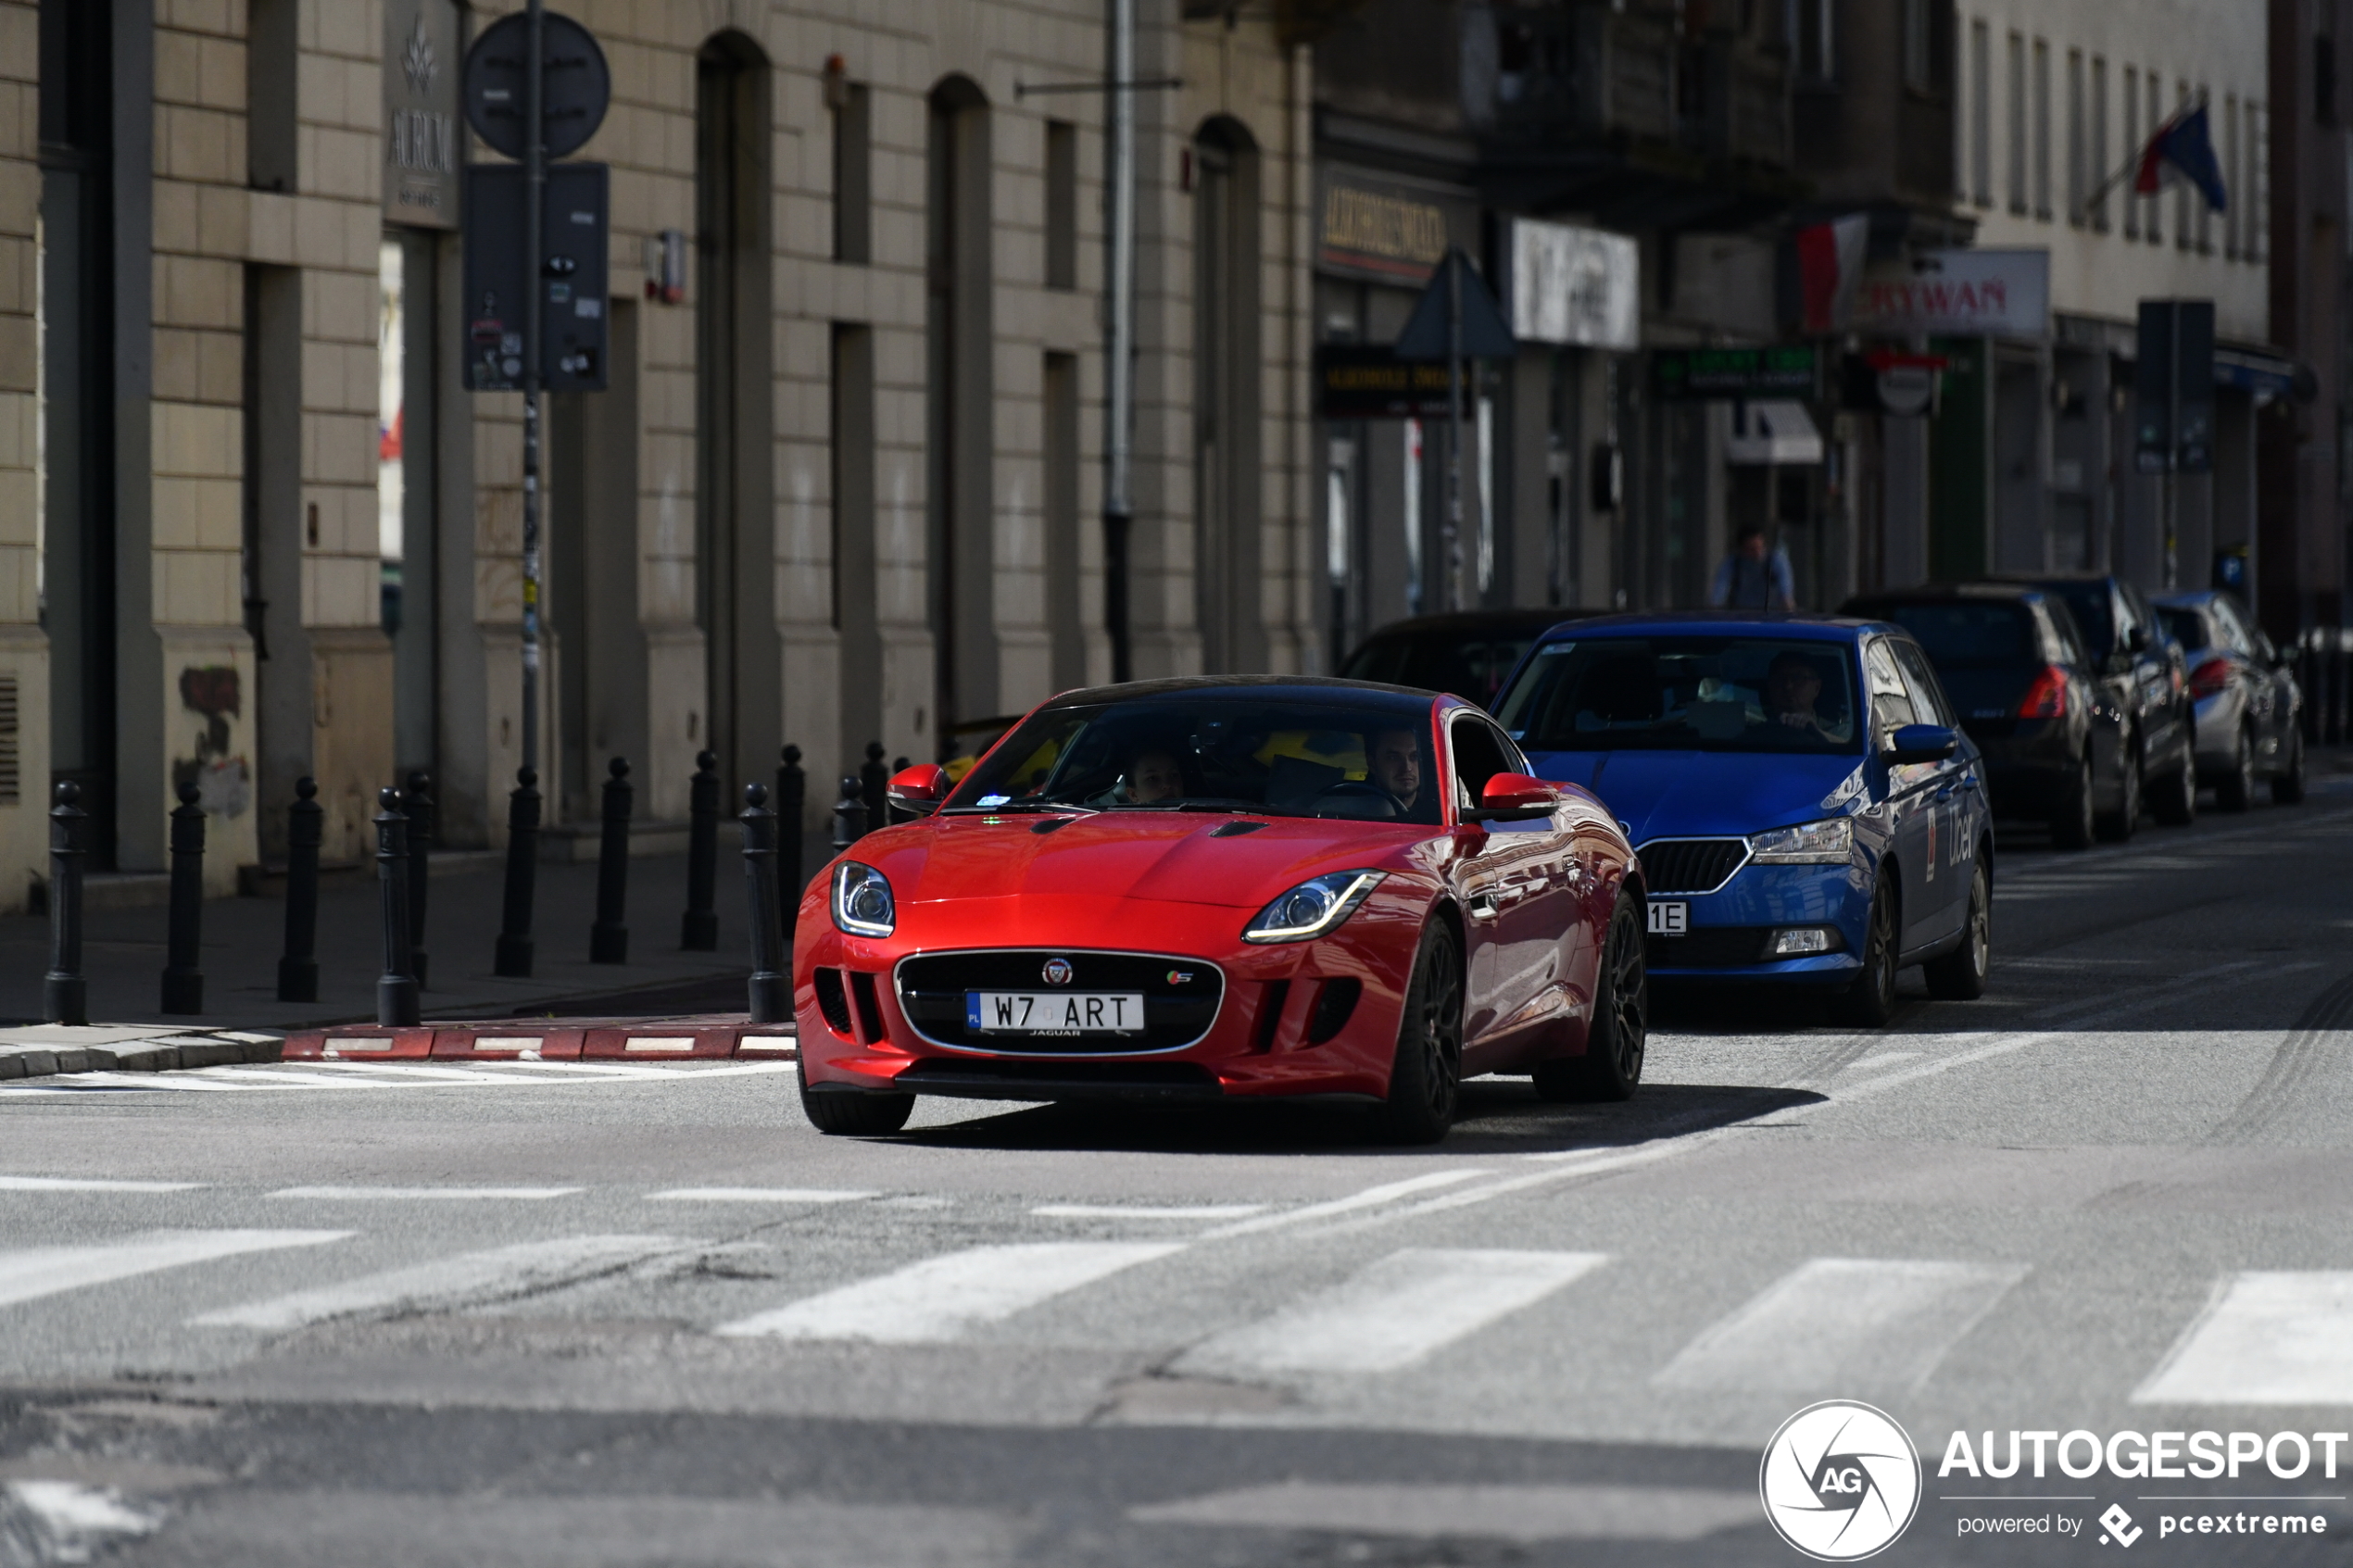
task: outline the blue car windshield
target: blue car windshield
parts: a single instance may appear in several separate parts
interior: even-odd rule
[[[1528,752],[1636,749],[1817,754],[1860,751],[1854,658],[1844,644],[1714,634],[1555,641],[1540,646],[1504,694],[1496,710],[1503,724]]]

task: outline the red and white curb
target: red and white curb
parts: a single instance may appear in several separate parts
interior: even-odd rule
[[[662,1019],[564,1018],[434,1022],[406,1029],[348,1024],[292,1034],[284,1040],[283,1060],[363,1060],[445,1059],[527,1060],[624,1060],[642,1061],[732,1059],[787,1060],[798,1057],[794,1024],[754,1024],[742,1015],[717,1014]]]

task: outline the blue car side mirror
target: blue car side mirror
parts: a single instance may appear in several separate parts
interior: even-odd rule
[[[1957,749],[1959,737],[1954,730],[1939,725],[1916,723],[1898,727],[1891,735],[1884,755],[1889,762],[1898,764],[1933,762],[1950,758]]]

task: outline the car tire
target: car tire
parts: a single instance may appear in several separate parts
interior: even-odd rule
[[[1863,966],[1848,987],[1838,994],[1832,1009],[1839,1022],[1857,1028],[1881,1029],[1893,1021],[1895,1008],[1895,977],[1898,959],[1899,931],[1897,897],[1884,876],[1873,894],[1861,957]]]
[[[1639,902],[1622,891],[1614,911],[1600,962],[1584,1054],[1539,1063],[1532,1075],[1538,1098],[1551,1102],[1611,1102],[1630,1099],[1640,1083],[1646,1052],[1648,1005],[1645,934]]]
[[[2088,752],[2079,761],[2074,779],[2063,791],[2050,816],[2050,832],[2055,847],[2070,850],[2087,848],[2095,838],[2092,762]]]
[[[1973,1000],[1982,996],[1990,969],[1992,954],[1990,897],[1990,878],[1982,851],[1971,882],[1969,906],[1961,942],[1954,950],[1924,964],[1924,974],[1931,996],[1942,1000]]]
[[[2185,756],[2180,768],[2164,779],[2151,797],[2152,812],[2159,823],[2169,826],[2187,826],[2196,822],[2198,784],[2194,753]]]
[[[2300,804],[2306,797],[2306,768],[2305,745],[2300,728],[2291,727],[2289,734],[2289,755],[2285,767],[2270,782],[2273,804],[2282,806]]]
[[[2129,841],[2136,829],[2143,801],[2142,767],[2136,738],[2128,734],[2124,737],[2120,804],[2114,812],[2103,814],[2097,825],[2098,836],[2104,840],[2120,843]]]
[[[878,1093],[839,1092],[812,1093],[804,1078],[799,1095],[807,1119],[824,1135],[838,1136],[882,1136],[900,1132],[911,1116],[916,1096]]]
[[[2243,727],[2237,734],[2230,770],[2215,780],[2216,803],[2219,809],[2228,812],[2245,812],[2252,805],[2255,787],[2255,768],[2251,740]]]
[[[1432,919],[1423,934],[1409,981],[1387,1097],[1378,1116],[1387,1141],[1423,1146],[1441,1140],[1453,1124],[1458,1107],[1463,1020],[1463,967],[1457,936],[1444,919]]]

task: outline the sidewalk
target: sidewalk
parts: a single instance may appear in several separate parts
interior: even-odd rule
[[[729,824],[721,832],[716,896],[720,947],[710,954],[679,951],[686,869],[685,854],[635,857],[629,863],[627,964],[590,964],[586,959],[598,871],[594,863],[538,865],[535,907],[535,964],[532,979],[503,979],[491,973],[502,908],[503,868],[485,857],[468,856],[435,868],[427,902],[425,1018],[481,1018],[588,1012],[623,1017],[743,1011],[749,963],[746,884],[738,836]],[[382,961],[379,888],[370,874],[322,879],[318,926],[319,1002],[293,1005],[276,1001],[276,972],[283,943],[283,897],[233,897],[206,903],[202,936],[205,1012],[166,1019],[157,1010],[167,928],[164,907],[93,909],[85,914],[84,962],[92,1020],[110,1024],[164,1022],[192,1032],[213,1026],[279,1033],[338,1022],[372,1021]],[[51,938],[46,917],[0,917],[0,1024],[39,1021]]]

